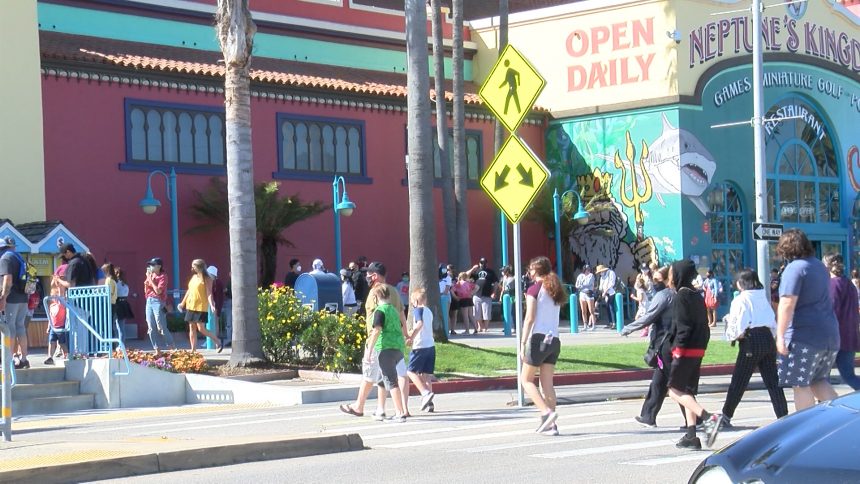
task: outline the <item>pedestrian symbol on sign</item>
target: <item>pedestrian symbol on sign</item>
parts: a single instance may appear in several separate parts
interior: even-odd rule
[[[508,113],[509,104],[512,98],[513,99],[518,113],[521,111],[520,105],[517,92],[517,88],[520,83],[520,73],[511,67],[510,66],[510,60],[505,59],[504,64],[507,69],[505,79],[499,87],[502,88],[506,85],[508,86],[508,91],[505,102],[504,110],[504,114]]]

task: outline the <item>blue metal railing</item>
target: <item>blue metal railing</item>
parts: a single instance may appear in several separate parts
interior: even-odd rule
[[[110,308],[109,291],[108,286],[89,286],[77,288],[71,288],[68,292],[69,297],[49,296],[42,299],[47,314],[51,314],[50,309],[50,304],[55,301],[64,306],[67,314],[65,328],[52,330],[57,331],[66,331],[69,335],[69,342],[70,356],[76,353],[88,353],[112,355],[114,343],[121,350],[126,370],[122,372],[118,371],[113,374],[119,376],[129,375],[131,367],[128,359],[126,347],[121,339],[112,337],[113,320]],[[107,293],[107,312],[103,310],[103,301],[98,301]],[[103,293],[97,289],[105,289],[109,292]],[[70,296],[74,295],[79,296],[74,299]],[[84,308],[78,305],[83,302]]]

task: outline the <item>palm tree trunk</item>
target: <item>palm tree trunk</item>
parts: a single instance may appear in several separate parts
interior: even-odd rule
[[[453,30],[453,138],[454,145],[453,154],[454,188],[457,238],[457,253],[456,270],[464,270],[471,266],[471,259],[469,243],[469,225],[467,201],[467,186],[468,180],[465,144],[464,70],[463,33],[463,0],[453,0],[452,6],[454,23]]]
[[[216,16],[216,28],[225,63],[226,159],[228,189],[231,280],[233,291],[233,319],[232,352],[229,362],[230,366],[245,366],[263,361],[263,356],[257,297],[257,246],[251,134],[250,89],[249,69],[254,36],[256,29],[250,14],[248,0],[218,0]]]
[[[499,0],[499,38],[498,51],[500,55],[508,43],[508,32],[509,0]],[[500,121],[495,119],[494,153],[498,154],[505,139],[506,132]],[[507,223],[500,217],[496,219],[499,221],[499,230],[494,245],[497,247],[496,254],[500,254],[504,251],[501,245],[501,232],[507,230]]]
[[[405,0],[407,53],[408,59],[407,79],[408,137],[409,162],[408,167],[410,238],[410,276],[412,288],[425,288],[427,296],[427,305],[433,313],[441,316],[438,286],[434,206],[433,201],[433,163],[430,127],[429,66],[427,51],[427,17],[425,0]]]
[[[445,231],[447,255],[447,261],[457,261],[456,220],[453,179],[451,172],[450,162],[448,156],[448,128],[445,93],[444,52],[442,25],[443,24],[441,4],[441,0],[431,0],[433,36],[434,68],[434,74],[436,98],[436,118],[437,140],[439,150],[442,191],[442,202]],[[437,319],[441,322],[441,318]]]
[[[278,243],[276,239],[266,238],[262,238],[260,242],[261,260],[260,275],[261,273],[261,287],[269,287],[275,280],[277,260]]]

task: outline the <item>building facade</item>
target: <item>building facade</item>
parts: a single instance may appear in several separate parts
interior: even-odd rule
[[[749,7],[749,1],[675,0],[671,1],[605,2],[586,1],[512,16],[510,41],[525,53],[549,81],[539,102],[555,115],[546,132],[547,159],[561,188],[574,188],[599,205],[589,223],[570,232],[573,263],[609,264],[628,275],[642,262],[693,258],[702,270],[710,267],[727,284],[740,268],[757,266],[751,223],[755,220],[753,132],[749,124],[722,128],[717,125],[752,119],[752,32],[748,13],[720,13]],[[852,266],[860,268],[860,183],[860,134],[860,19],[843,4],[824,0],[813,0],[766,8],[763,17],[765,119],[765,125],[768,221],[806,230],[820,255],[830,252],[844,253]],[[492,49],[493,26],[475,23],[477,37]]]
[[[33,153],[25,179],[37,179],[43,188],[25,188],[44,203],[43,210],[12,211],[23,195],[5,188],[0,194],[4,217],[16,223],[59,219],[101,260],[108,260],[125,268],[133,292],[140,292],[146,261],[155,256],[164,258],[168,275],[176,263],[182,280],[168,285],[182,288],[191,259],[201,258],[229,273],[228,229],[195,230],[207,222],[192,215],[197,193],[206,190],[213,177],[225,177],[223,62],[213,26],[215,0],[197,1],[125,0],[43,0],[26,2],[17,22],[31,26],[31,35],[19,58],[41,80],[27,85],[38,102],[23,95],[17,119],[7,115],[3,122],[21,122],[20,112],[33,113],[31,106],[40,106],[38,129],[28,127],[28,135],[44,130],[44,162]],[[282,194],[298,194],[302,200],[332,204],[332,179],[343,175],[349,196],[357,206],[352,217],[341,217],[343,261],[351,261],[362,255],[385,261],[393,274],[408,269],[409,233],[406,169],[407,140],[405,19],[402,11],[371,6],[350,0],[251,0],[251,5],[257,29],[252,64],[252,112],[254,179],[258,182],[279,181]],[[472,77],[478,50],[466,28],[466,145],[471,253],[498,261],[499,214],[477,182],[493,156],[493,120],[478,98]],[[291,227],[282,234],[293,246],[280,246],[277,279],[283,278],[289,258],[299,257],[307,268],[319,257],[334,271],[334,217],[330,210]],[[176,172],[179,256],[172,261],[170,205],[165,177],[149,175],[154,171]],[[534,114],[518,132],[536,152],[543,153],[544,114]],[[549,253],[552,247],[541,227],[524,238],[524,256]],[[162,208],[149,216],[139,206],[149,180]],[[445,19],[446,75],[451,76],[451,22]],[[435,191],[437,232],[444,234],[440,186]],[[3,161],[23,175],[24,167],[4,153]],[[449,259],[441,236],[437,256],[441,263]],[[142,297],[132,301],[142,314]],[[34,152],[43,145],[22,143]]]

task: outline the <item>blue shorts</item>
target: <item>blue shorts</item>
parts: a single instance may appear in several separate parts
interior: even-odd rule
[[[409,359],[408,371],[421,374],[433,374],[435,369],[435,360],[436,356],[435,347],[431,347],[425,348],[414,349],[410,352]]]
[[[62,331],[56,332],[52,326],[50,328],[49,326],[48,342],[57,342],[63,345],[67,344],[68,336],[68,332]]]

